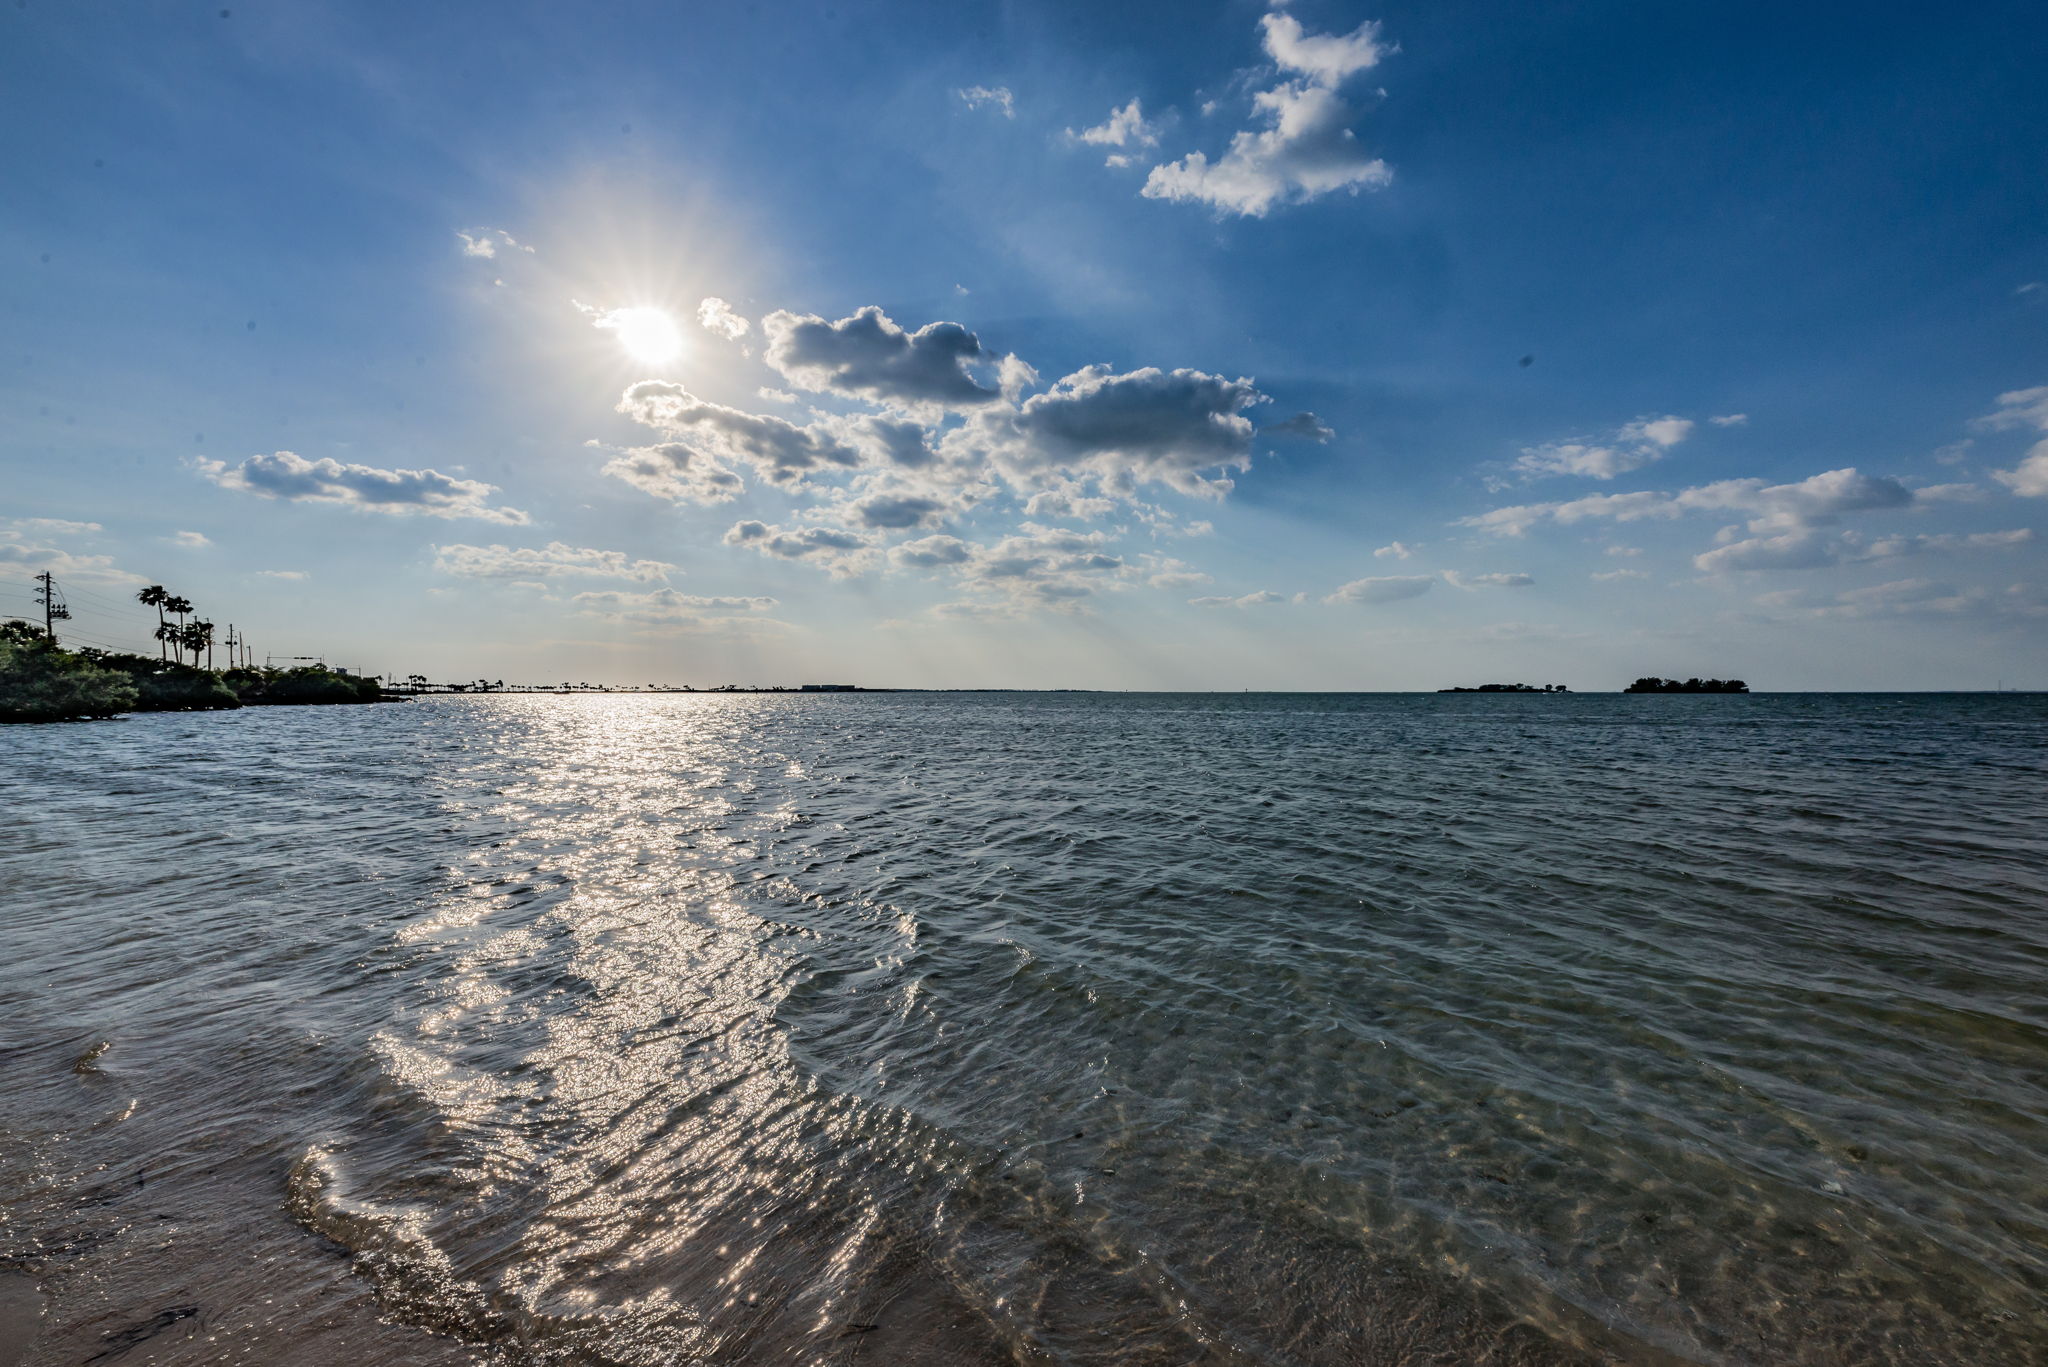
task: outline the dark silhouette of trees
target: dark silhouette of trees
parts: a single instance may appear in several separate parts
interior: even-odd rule
[[[1684,681],[1648,676],[1636,680],[1623,691],[1629,693],[1741,694],[1749,692],[1748,684],[1738,679],[1703,679],[1694,676]]]
[[[159,621],[155,637],[160,642],[160,657],[168,659],[167,647],[171,637],[167,634],[164,607],[171,597],[163,585],[155,584],[141,590],[136,594],[138,602],[156,609]]]

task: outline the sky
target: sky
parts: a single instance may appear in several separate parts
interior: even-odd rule
[[[1392,690],[1520,681],[1608,691],[1641,675],[1742,677],[1759,689],[2048,687],[2048,82],[2048,9],[1993,1],[1968,6],[1180,0],[1170,4],[112,4],[17,0],[0,17],[0,614],[33,616],[31,575],[52,572],[72,611],[66,641],[151,651],[139,587],[160,582],[263,658],[315,657],[370,673],[535,682]]]

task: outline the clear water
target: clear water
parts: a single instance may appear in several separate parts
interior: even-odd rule
[[[745,1362],[2022,1364],[2048,1357],[2048,699],[2018,696],[1618,697],[882,695],[434,700],[374,709],[281,709],[0,731],[0,1274],[40,1288],[30,1363],[602,1363]]]

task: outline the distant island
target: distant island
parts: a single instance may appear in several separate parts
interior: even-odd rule
[[[1651,676],[1638,679],[1622,691],[1626,693],[1741,694],[1750,692],[1748,686],[1743,680],[1702,679],[1695,677],[1682,681]]]
[[[1567,686],[1560,684],[1538,686],[1521,683],[1506,684],[1490,683],[1472,687],[1457,687],[1438,689],[1437,693],[1510,693],[1533,694],[1562,694],[1570,691]]]

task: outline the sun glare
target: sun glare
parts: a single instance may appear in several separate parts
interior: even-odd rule
[[[615,332],[621,346],[634,360],[648,364],[660,364],[674,359],[683,349],[683,334],[672,316],[663,310],[648,306],[615,310],[608,317],[609,325]]]

